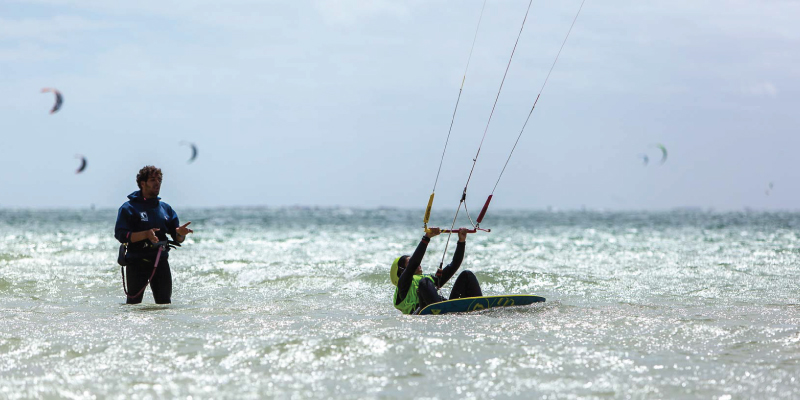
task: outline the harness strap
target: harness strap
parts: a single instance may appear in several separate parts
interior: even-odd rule
[[[132,296],[128,292],[126,288],[125,278],[124,267],[121,266],[121,272],[123,283],[123,289],[126,295],[130,299],[137,298],[142,295],[147,286],[149,285],[153,278],[160,260],[160,256],[163,250],[163,246],[159,246],[159,248],[152,273],[148,280],[139,292]]]

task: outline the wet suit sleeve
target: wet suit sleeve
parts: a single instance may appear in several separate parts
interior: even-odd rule
[[[169,206],[169,214],[168,214],[170,218],[167,224],[168,232],[175,240],[177,238],[177,234],[176,230],[179,225],[179,220],[176,212]]]
[[[130,222],[131,214],[129,210],[124,206],[119,209],[118,215],[115,226],[115,238],[121,243],[126,243],[130,241],[130,236],[132,229]]]
[[[455,250],[453,258],[450,264],[445,267],[442,272],[441,276],[433,276],[437,287],[441,288],[455,273],[459,268],[463,260],[464,255],[465,251],[465,246],[466,242],[457,242],[456,250]]]
[[[398,287],[398,294],[396,300],[396,305],[400,304],[405,298],[411,286],[416,269],[420,265],[426,251],[430,238],[423,236],[415,251],[409,260],[405,269],[399,278]]]

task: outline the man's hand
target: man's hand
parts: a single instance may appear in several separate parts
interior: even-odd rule
[[[194,231],[186,227],[190,224],[191,224],[191,221],[183,225],[176,228],[176,234],[174,238],[176,242],[181,243],[185,240],[186,236],[190,233],[194,233],[192,232]]]
[[[185,236],[189,234],[189,233],[193,233],[193,230],[192,230],[186,227],[190,224],[191,224],[191,221],[183,225],[176,228],[176,232],[178,235]]]
[[[144,230],[147,239],[148,239],[154,244],[158,242],[159,242],[159,240],[155,232],[157,232],[161,229],[156,228],[152,228],[152,229],[145,231]]]
[[[152,229],[136,232],[131,233],[130,238],[130,242],[133,243],[148,240],[154,244],[160,242],[156,234],[159,230],[158,228],[152,228]]]
[[[426,237],[431,238],[440,234],[441,233],[441,229],[439,228],[428,228],[426,231],[425,236],[428,236]]]
[[[460,228],[458,232],[458,242],[465,242],[469,230],[466,228]]]

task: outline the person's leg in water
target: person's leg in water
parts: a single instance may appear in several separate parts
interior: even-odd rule
[[[134,298],[127,297],[126,304],[140,304],[143,299],[145,291],[141,289],[146,286],[150,277],[153,272],[153,262],[149,260],[137,260],[129,262],[126,268],[127,286],[128,294],[133,295],[141,291],[143,292]],[[162,259],[150,283],[151,290],[156,304],[169,304],[171,301],[172,283],[171,272],[169,266],[168,261]]]
[[[425,279],[420,280],[418,289],[417,293],[420,301],[419,307],[422,308],[426,307],[428,305],[432,304],[446,300],[446,299],[439,295],[434,283],[429,279],[425,278]]]
[[[171,304],[172,282],[171,272],[168,261],[167,259],[161,259],[157,269],[150,284],[151,289],[153,293],[154,300],[156,304]]]
[[[142,288],[146,286],[151,273],[152,273],[152,262],[145,262],[142,260],[129,260],[125,269],[125,273],[127,280],[127,286],[128,294],[132,296],[142,291],[138,296],[133,298],[127,296],[126,304],[137,304],[141,303],[144,295]]]
[[[465,270],[459,275],[454,284],[449,298],[450,300],[468,297],[478,297],[483,296],[478,280],[472,272],[468,270]]]

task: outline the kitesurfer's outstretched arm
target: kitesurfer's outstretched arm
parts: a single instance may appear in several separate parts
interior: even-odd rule
[[[431,228],[422,238],[415,251],[408,261],[405,268],[401,274],[398,283],[398,293],[396,299],[396,304],[400,304],[405,298],[411,286],[413,278],[417,270],[420,265],[426,251],[430,238],[436,236],[440,233],[438,228]]]
[[[462,263],[465,252],[465,243],[468,232],[468,228],[460,228],[458,234],[458,243],[451,263],[442,270],[441,276],[433,276],[436,281],[436,286],[440,288],[445,285],[450,278],[456,273]]]

